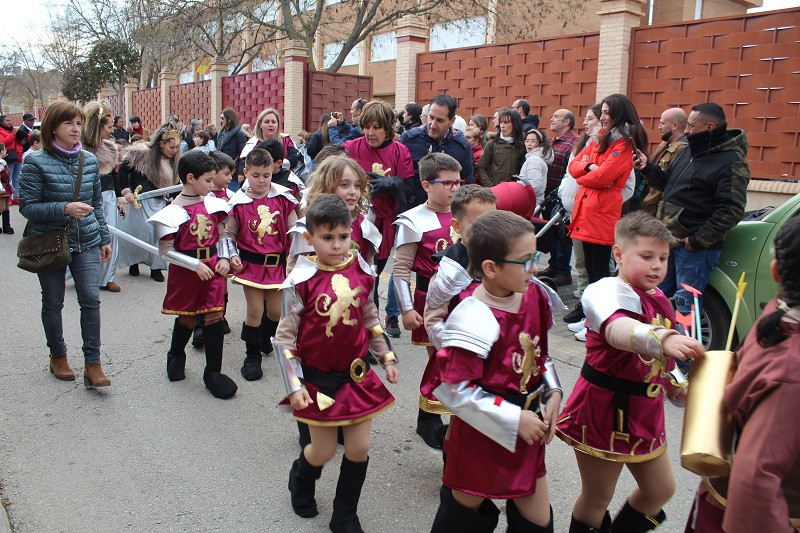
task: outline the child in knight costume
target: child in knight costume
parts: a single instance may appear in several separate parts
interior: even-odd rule
[[[217,151],[212,151],[209,154],[216,164],[217,168],[210,193],[220,199],[227,203],[234,193],[228,187],[236,170],[236,164],[227,154]],[[203,316],[199,315],[197,318],[192,340],[192,345],[196,348],[202,348],[204,344],[202,335],[203,331]],[[227,308],[228,298],[227,281],[226,279],[225,290],[225,309],[223,312],[223,328],[226,335],[231,331],[225,316]]]
[[[742,346],[737,352],[737,368],[730,384],[725,387],[723,401],[736,423],[738,436],[729,477],[703,478],[685,529],[686,533],[720,533],[724,532],[759,533],[792,533],[800,530],[800,425],[797,420],[797,411],[800,406],[800,216],[786,221],[774,240],[775,258],[770,266],[773,278],[780,286],[779,295],[767,304],[762,315],[746,337]]]
[[[670,247],[674,240],[668,229],[650,215],[638,211],[625,216],[616,224],[613,254],[619,266],[619,276],[603,278],[587,287],[582,298],[588,332],[586,341],[587,355],[581,374],[559,418],[557,436],[574,448],[582,483],[582,491],[574,506],[570,533],[621,531],[632,533],[650,531],[666,519],[662,507],[671,497],[675,488],[675,480],[666,451],[663,392],[667,389],[670,398],[679,398],[685,391],[677,387],[669,372],[675,367],[675,359],[691,359],[704,355],[704,347],[695,340],[672,329],[675,319],[670,303],[657,287],[666,275]],[[638,487],[612,522],[607,509],[624,464],[637,480]]]
[[[351,210],[343,200],[334,195],[322,194],[315,198],[306,212],[306,237],[317,254],[310,257],[300,256],[293,270],[282,287],[284,311],[274,341],[276,356],[286,389],[286,398],[280,403],[293,409],[294,418],[310,426],[311,443],[304,447],[291,469],[288,486],[294,512],[301,517],[312,517],[318,514],[315,497],[315,482],[320,477],[323,466],[337,451],[337,427],[342,425],[345,449],[333,504],[333,514],[329,525],[333,532],[362,532],[356,510],[367,471],[371,419],[389,407],[395,400],[366,361],[368,351],[374,352],[384,367],[388,382],[395,383],[398,377],[395,358],[378,318],[378,311],[370,296],[375,280],[372,267],[358,254],[350,251]]]
[[[480,285],[451,312],[441,334],[442,347],[436,355],[442,383],[433,391],[439,401],[454,413],[444,445],[447,458],[444,470],[440,505],[432,527],[432,533],[456,531],[493,531],[497,524],[499,511],[491,499],[507,499],[508,532],[553,532],[553,527],[544,460],[545,444],[552,439],[562,394],[555,368],[548,360],[547,333],[553,322],[547,295],[534,281],[536,245],[535,229],[530,222],[510,212],[491,211],[478,217],[464,234],[469,260],[469,274],[482,280]],[[537,414],[544,402],[544,416]]]
[[[431,256],[447,248],[456,240],[451,224],[452,216],[450,205],[455,190],[462,184],[460,176],[461,166],[453,157],[440,152],[433,152],[422,158],[419,163],[420,177],[423,188],[429,196],[426,203],[402,213],[394,223],[397,228],[393,269],[393,289],[396,295],[404,329],[412,331],[412,343],[426,347],[429,361],[421,379],[420,390],[427,389],[426,384],[431,382],[435,373],[434,349],[429,340],[422,319],[429,282],[438,267]],[[440,416],[449,412],[430,394],[420,396],[416,433],[421,436],[427,445],[433,448],[441,448],[445,429]],[[412,294],[410,276],[412,271],[416,274],[416,287]]]
[[[382,241],[382,235],[378,229],[365,214],[369,212],[370,201],[366,174],[356,161],[346,156],[334,156],[325,159],[313,173],[313,178],[304,198],[304,210],[319,194],[335,194],[344,200],[351,212],[351,249],[359,254],[369,265],[374,265],[374,259]],[[292,268],[300,255],[312,254],[314,250],[303,235],[307,232],[305,217],[301,217],[290,230],[292,240],[288,269]],[[304,446],[310,442],[309,428],[303,422],[298,422],[300,446]]]
[[[262,346],[274,333],[281,315],[281,297],[279,289],[286,278],[286,259],[289,246],[288,230],[297,219],[295,208],[297,202],[289,189],[271,182],[273,161],[269,153],[262,149],[254,148],[246,157],[244,170],[249,186],[236,192],[228,203],[232,207],[223,232],[223,238],[232,254],[231,264],[234,271],[233,282],[243,286],[247,307],[246,317],[242,327],[241,337],[246,346],[246,355],[240,372],[247,381],[259,380],[264,375],[261,368]],[[265,309],[265,302],[268,321],[262,322]]]
[[[225,276],[229,270],[229,254],[219,239],[220,229],[229,211],[227,203],[209,194],[217,168],[216,163],[205,152],[189,151],[179,160],[178,171],[184,189],[172,203],[152,216],[148,221],[154,225],[161,256],[184,258],[177,264],[170,260],[167,288],[162,313],[177,315],[167,359],[167,374],[170,381],[179,381],[185,379],[186,346],[192,334],[197,315],[203,315],[206,365],[203,377],[206,387],[216,398],[229,399],[237,392],[237,385],[222,372],[224,295],[225,291]]]

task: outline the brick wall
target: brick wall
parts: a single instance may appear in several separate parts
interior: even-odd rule
[[[458,113],[467,120],[472,114],[482,114],[490,120],[496,108],[510,105],[517,99],[524,98],[531,104],[532,112],[540,115],[542,128],[546,130],[548,117],[558,108],[568,108],[579,118],[595,101],[599,33],[579,35],[457,49],[421,54],[417,56],[417,102],[423,105],[438,93],[448,93],[458,99]]]
[[[800,24],[800,9],[773,12],[684,23],[637,28],[633,32],[632,65],[628,92],[648,130],[654,147],[659,135],[655,132],[661,112],[670,107],[679,106],[688,112],[692,105],[703,102],[716,102],[724,107],[730,127],[745,129],[750,146],[747,158],[754,178],[781,179],[800,179]]]
[[[345,112],[344,116],[349,118],[349,112],[352,102],[360,97],[372,100],[373,92],[373,78],[351,74],[333,73],[325,71],[316,71],[308,70],[306,74],[306,88],[304,128],[308,131],[314,131],[318,130],[320,115],[334,111]]]
[[[143,127],[151,132],[158,128],[163,122],[162,121],[160,106],[161,106],[161,89],[158,87],[155,88],[138,90],[132,93],[132,116],[137,116],[141,118]]]
[[[110,105],[112,112],[114,116],[124,116],[123,101],[117,94],[106,97]]]
[[[15,128],[20,126],[22,123],[22,118],[24,113],[10,113],[6,115],[10,120]]]
[[[192,119],[202,119],[204,125],[208,125],[212,120],[210,113],[210,80],[176,85],[170,87],[170,102],[171,106],[170,113],[174,114],[184,123],[188,125]]]
[[[222,92],[222,104],[223,108],[229,107],[235,110],[242,124],[250,124],[253,131],[255,130],[255,123],[260,112],[271,107],[283,115],[284,90],[284,70],[280,68],[233,76],[223,77]]]

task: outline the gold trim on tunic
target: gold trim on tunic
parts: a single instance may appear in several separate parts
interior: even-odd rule
[[[194,316],[202,314],[206,314],[219,311],[223,311],[225,308],[224,306],[215,307],[196,311],[182,311],[174,310],[162,309],[162,314],[176,315],[187,316]]]
[[[441,402],[437,401],[429,400],[421,394],[419,396],[419,408],[426,412],[434,414],[445,415],[452,415],[452,412],[444,406]]]
[[[601,450],[579,442],[561,431],[557,428],[556,434],[560,439],[573,448],[588,455],[613,462],[630,463],[638,463],[648,461],[656,458],[663,454],[666,450],[666,445],[646,454],[638,455],[625,454]]]
[[[330,427],[354,425],[371,419],[382,413],[394,404],[394,399],[389,404],[379,410],[367,415],[358,418],[333,421],[326,421],[314,420],[293,415],[293,418],[297,421],[310,425],[324,427]]]

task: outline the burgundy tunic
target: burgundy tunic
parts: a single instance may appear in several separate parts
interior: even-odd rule
[[[242,259],[243,268],[230,278],[237,283],[261,289],[278,289],[286,277],[286,264],[285,257],[289,250],[290,239],[287,235],[289,215],[294,211],[296,204],[281,194],[272,197],[266,196],[248,203],[236,204],[229,215],[236,220],[239,229],[236,239],[238,249],[260,254],[284,254],[284,260],[275,266],[267,266],[253,263]]]
[[[423,234],[422,238],[418,243],[418,249],[411,269],[419,276],[423,276],[429,280],[437,270],[439,264],[432,260],[433,254],[438,253],[453,244],[450,224],[452,217],[452,212],[434,212],[440,224],[440,228]],[[412,331],[412,343],[418,345],[431,346],[427,332],[423,326]],[[414,309],[422,316],[424,312],[425,302],[427,292],[415,288],[413,296]]]
[[[617,462],[640,462],[655,458],[665,452],[666,440],[664,425],[664,397],[660,390],[655,397],[630,395],[629,402],[626,433],[619,431],[617,414],[613,404],[614,391],[595,386],[580,375],[559,418],[557,436],[578,450],[593,456]],[[618,349],[607,343],[604,334],[605,327],[618,317],[630,317],[647,324],[660,324],[670,328],[675,323],[673,310],[664,294],[657,288],[651,293],[632,287],[641,300],[642,316],[628,311],[618,310],[603,323],[600,334],[589,329],[586,340],[586,361],[597,370],[611,376],[637,382],[650,382],[669,387],[671,383],[659,373],[650,378],[653,369],[642,362],[636,353]],[[668,358],[663,369],[665,373],[675,367],[674,359]]]
[[[211,194],[227,202],[231,198],[233,194],[229,189],[225,188],[221,190],[211,190]]]
[[[500,335],[484,361],[472,352],[460,348],[446,347],[437,352],[436,357],[440,367],[442,381],[449,383],[471,382],[489,392],[520,394],[523,383],[528,394],[542,384],[543,363],[548,352],[547,332],[551,324],[551,313],[547,297],[537,285],[531,283],[523,298],[518,312],[512,313],[489,307],[500,325]],[[443,482],[448,488],[486,498],[511,499],[523,497],[534,493],[537,479],[546,475],[544,459],[545,447],[541,443],[528,444],[518,437],[514,454],[455,416],[451,418],[450,434],[444,445],[447,461],[444,469]],[[530,356],[534,369],[528,376],[522,369],[522,361]],[[522,348],[523,341],[529,349]],[[537,347],[532,349],[529,342]]]
[[[194,271],[169,263],[168,268],[167,291],[163,304],[162,313],[178,315],[198,315],[223,310],[226,278],[215,273],[210,281],[202,281]],[[178,228],[177,232],[163,237],[172,240],[175,250],[195,250],[206,247],[215,250],[219,236],[218,225],[227,218],[227,213],[220,211],[209,215],[203,201],[189,206],[182,206],[190,218]],[[212,258],[201,261],[214,271],[219,258],[215,254]]]
[[[353,361],[366,356],[369,348],[369,333],[364,324],[362,310],[372,294],[374,277],[362,270],[354,254],[350,254],[350,259],[340,268],[318,265],[318,270],[311,278],[295,286],[297,294],[304,306],[297,332],[297,353],[304,369],[312,368],[320,372],[349,372]],[[367,363],[363,381],[357,382],[350,380],[336,392],[333,405],[321,411],[317,402],[302,410],[294,410],[294,419],[313,425],[345,425],[354,424],[372,418],[390,406],[395,399]],[[305,385],[312,399],[316,398],[319,388],[306,380]],[[281,404],[289,403],[287,397]]]
[[[410,179],[414,176],[413,161],[407,147],[399,142],[391,141],[384,147],[375,149],[369,147],[364,136],[343,143],[349,156],[358,162],[361,167],[367,172],[373,172],[373,163],[379,163],[389,176],[398,176],[406,180]],[[375,224],[381,232],[383,239],[376,258],[385,259],[389,257],[394,243],[394,232],[393,223],[397,215],[398,201],[390,196],[382,195],[372,199],[373,207],[376,216]]]

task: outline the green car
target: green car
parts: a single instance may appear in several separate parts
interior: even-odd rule
[[[739,339],[743,339],[761,313],[765,304],[777,294],[778,286],[772,279],[770,264],[774,257],[773,244],[776,233],[786,220],[800,213],[800,193],[778,207],[768,208],[752,213],[727,234],[719,263],[711,274],[703,298],[701,325],[704,343],[708,349],[724,349],[726,343],[736,297],[737,286],[741,273],[745,272],[746,289],[743,296],[736,325],[736,333],[732,348],[736,347]]]

